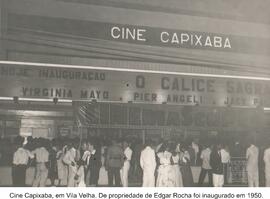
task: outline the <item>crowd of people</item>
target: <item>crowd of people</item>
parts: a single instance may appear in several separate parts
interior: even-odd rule
[[[102,140],[93,137],[88,139],[84,139],[74,138],[75,139],[62,138],[50,140],[42,138],[25,138],[18,136],[15,140],[15,151],[13,155],[12,170],[12,176],[13,186],[26,186],[26,171],[28,167],[35,166],[35,173],[32,186],[36,187],[53,186],[83,187],[90,186],[108,186],[125,187],[130,186],[131,173],[139,178],[143,187],[180,187],[205,186],[204,180],[208,174],[208,186],[223,187],[228,181],[228,174],[231,154],[233,149],[230,151],[228,146],[217,142],[208,142],[200,143],[198,139],[195,139],[190,142],[183,142],[172,139],[158,141],[146,140],[145,144],[128,139],[118,140],[120,139]],[[245,149],[247,177],[249,186],[259,186],[259,149],[255,146],[254,142],[250,141],[248,148]],[[264,150],[263,156],[265,179],[265,186],[270,186],[270,146]],[[193,175],[191,168],[194,164],[201,167],[198,182],[194,182]],[[239,151],[237,147],[233,150]]]

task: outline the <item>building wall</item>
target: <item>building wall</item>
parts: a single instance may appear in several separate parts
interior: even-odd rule
[[[71,104],[59,104],[40,102],[41,103],[27,102],[20,102],[19,104],[15,104],[13,101],[6,102],[0,101],[0,137],[14,137],[18,135],[27,136],[52,138],[60,136],[71,136],[78,133],[74,131],[74,121],[73,112]]]
[[[4,38],[6,34],[7,26],[7,5],[5,0],[0,0],[0,59],[4,59],[8,58],[6,57],[5,40]]]
[[[64,64],[84,65],[107,66],[142,69],[222,74],[244,74],[263,76],[269,76],[270,50],[270,28],[267,8],[270,7],[267,1],[260,2],[232,1],[227,2],[209,0],[205,2],[195,1],[181,1],[171,0],[166,2],[149,0],[145,1],[130,1],[112,0],[108,1],[62,0],[9,0],[8,5],[8,33],[4,36],[7,47],[8,60],[36,62],[50,62]],[[233,51],[226,51],[203,49],[181,48],[173,48],[169,46],[143,45],[136,43],[107,39],[95,39],[100,36],[94,37],[80,37],[80,31],[87,30],[100,29],[100,34],[107,36],[110,32],[109,28],[100,28],[104,24],[125,26],[183,30],[193,32],[202,32],[206,34],[217,34],[228,35],[233,38]],[[57,25],[65,24],[65,31],[73,31],[75,35],[57,31]],[[73,30],[74,20],[85,25],[80,26],[78,30]],[[57,21],[54,28],[48,26],[49,21]],[[255,16],[250,14],[260,8],[261,12]],[[88,26],[88,23],[97,25]],[[150,33],[154,35],[155,31]]]

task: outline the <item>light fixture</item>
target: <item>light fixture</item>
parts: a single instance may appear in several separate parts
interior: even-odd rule
[[[53,103],[56,105],[58,102],[58,98],[53,98]]]
[[[91,102],[93,103],[97,103],[97,100],[96,99],[92,99]]]
[[[19,97],[18,96],[14,96],[13,99],[13,100],[15,104],[19,104]]]
[[[13,100],[13,97],[0,97],[0,100],[5,100],[10,101],[8,100]]]

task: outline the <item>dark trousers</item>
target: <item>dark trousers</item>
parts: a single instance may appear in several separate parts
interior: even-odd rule
[[[224,177],[224,184],[228,184],[228,164],[227,163],[223,163],[223,169],[224,173],[223,171]]]
[[[116,187],[120,187],[120,168],[118,168],[110,167],[108,170],[108,178],[109,186],[112,187],[113,185],[113,181],[115,178],[115,185]]]
[[[93,167],[95,168],[90,168],[90,185],[97,185],[98,184],[99,174],[100,168],[98,167]]]
[[[26,176],[26,170],[27,166],[25,165],[13,165],[12,170],[12,176],[13,186],[16,187],[23,187],[27,184],[25,184]]]
[[[199,176],[199,180],[198,185],[201,186],[202,186],[206,175],[208,173],[209,186],[213,186],[212,179],[212,173],[211,169],[206,169],[202,168]]]

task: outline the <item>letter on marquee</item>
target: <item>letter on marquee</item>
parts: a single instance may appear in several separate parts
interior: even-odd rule
[[[115,28],[114,26],[111,30],[111,36],[115,39],[121,38],[120,37],[120,30],[121,32],[120,28],[115,26]]]

